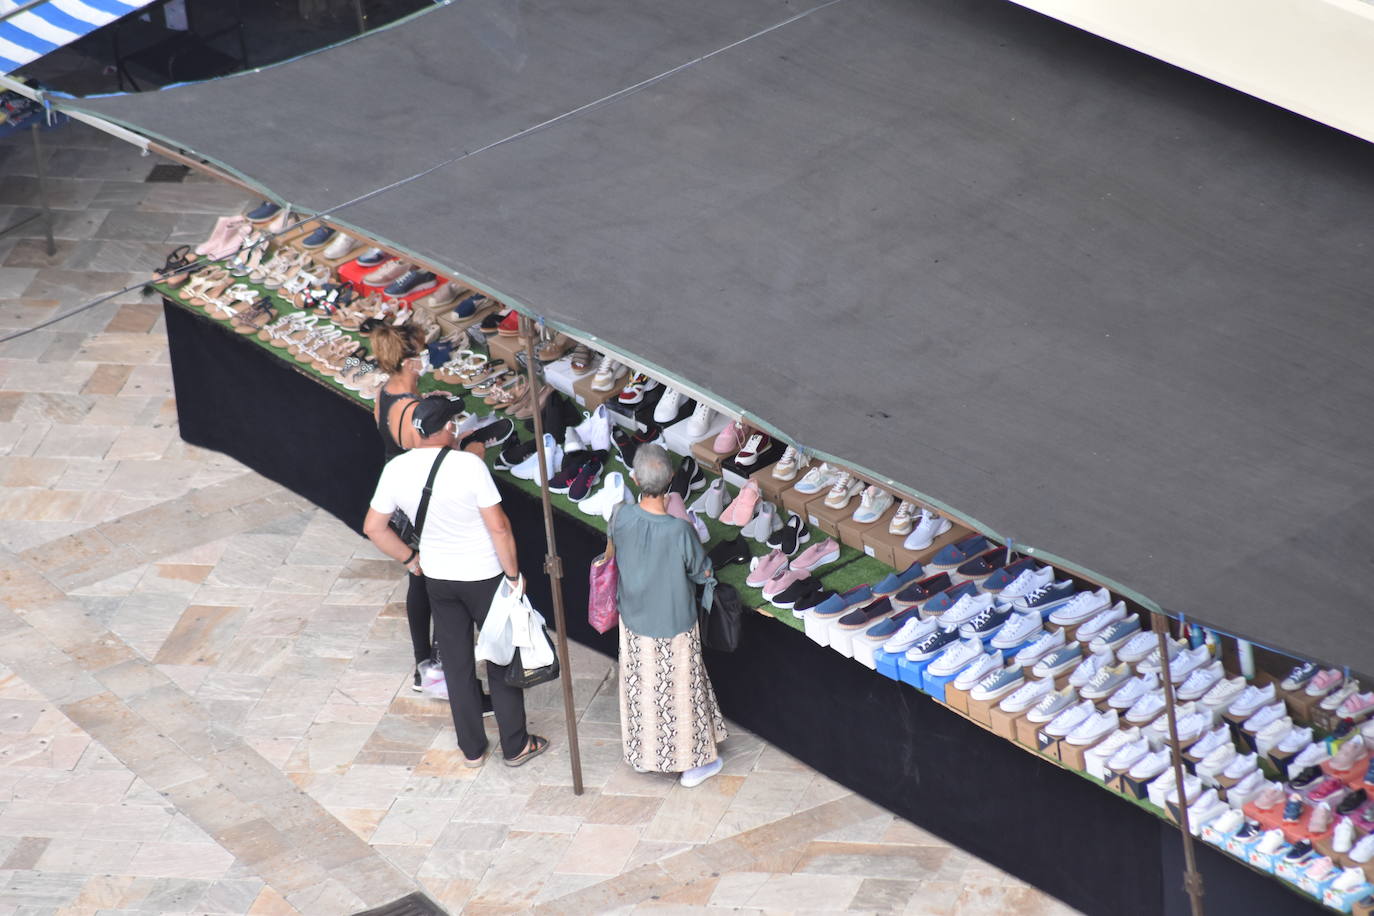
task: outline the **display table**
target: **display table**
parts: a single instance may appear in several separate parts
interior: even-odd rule
[[[1090,914],[1187,914],[1180,836],[1175,827],[1076,773],[986,730],[911,688],[883,677],[763,615],[746,614],[740,650],[729,655],[707,652],[707,667],[726,716],[853,791]],[[164,309],[182,438],[193,445],[221,451],[306,498],[359,532],[382,461],[378,432],[369,410],[200,313],[167,301]],[[1275,914],[1329,912],[1201,842],[1197,846],[1208,914]],[[616,634],[599,635],[586,624],[586,568],[605,543],[600,532],[577,516],[555,513],[563,565],[569,637],[611,656],[616,652]],[[534,604],[552,607],[542,562],[545,551],[541,503],[529,493],[498,476]]]

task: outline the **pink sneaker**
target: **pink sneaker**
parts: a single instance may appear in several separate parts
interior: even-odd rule
[[[742,421],[737,420],[722,429],[714,441],[713,451],[718,454],[733,454],[743,447],[750,433],[750,428],[743,424]]]
[[[746,579],[746,585],[755,588],[761,588],[780,572],[788,568],[788,559],[780,550],[776,549],[762,557],[757,557],[752,560],[750,566],[751,570]]]
[[[812,570],[838,559],[840,554],[840,545],[832,537],[822,542],[810,546],[795,558],[791,564],[793,568],[800,569]]]
[[[1306,694],[1310,696],[1324,696],[1337,686],[1344,679],[1341,671],[1337,669],[1325,669],[1317,674],[1310,680],[1305,689]]]
[[[756,508],[761,495],[758,483],[751,478],[739,492],[735,499],[725,508],[719,519],[722,523],[742,527],[752,520]]]
[[[1374,708],[1374,692],[1368,693],[1356,693],[1347,698],[1338,709],[1337,714],[1340,718],[1354,719],[1361,718]]]

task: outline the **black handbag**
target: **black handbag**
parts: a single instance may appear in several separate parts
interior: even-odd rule
[[[727,583],[716,583],[711,609],[699,608],[699,627],[702,643],[707,648],[723,652],[734,652],[739,646],[744,609],[737,590]]]
[[[398,507],[393,512],[387,525],[413,550],[419,550],[420,538],[439,467],[451,449],[445,447],[440,449],[432,465],[418,506],[416,519],[413,525],[405,512]]]
[[[521,650],[517,649],[514,657],[506,669],[505,682],[508,686],[520,689],[525,689],[559,678],[560,669],[557,651],[546,627],[540,631],[553,653],[553,660],[550,665],[538,668],[525,668],[522,663]]]

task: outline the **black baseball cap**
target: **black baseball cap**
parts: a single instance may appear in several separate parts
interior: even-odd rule
[[[451,399],[447,397],[423,397],[413,410],[411,418],[412,425],[425,438],[435,435],[455,416],[463,412],[465,403],[460,399]]]

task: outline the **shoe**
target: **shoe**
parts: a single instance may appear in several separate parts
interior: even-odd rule
[[[694,511],[688,509],[687,516],[687,520],[692,526],[700,542],[703,544],[707,543],[711,537],[709,529],[702,518]]]
[[[984,679],[991,675],[1003,670],[1004,658],[1000,651],[995,650],[990,653],[985,653],[963,668],[956,677],[953,683],[956,689],[965,690],[971,690]]]
[[[1158,654],[1158,635],[1152,631],[1143,631],[1135,634],[1117,649],[1117,655],[1120,660],[1132,663],[1138,663],[1141,670],[1151,670],[1158,672],[1160,667],[1157,661],[1152,667],[1149,663],[1149,656]],[[1178,651],[1177,643],[1168,643],[1172,646],[1171,655]]]
[[[1017,598],[1009,602],[1019,611],[1034,611],[1047,618],[1052,612],[1071,600],[1076,593],[1076,587],[1070,579],[1059,582],[1055,582],[1042,586],[1023,596]],[[1000,600],[1007,601],[1004,595]]]
[[[1070,675],[1068,684],[1076,688],[1080,688],[1088,683],[1100,670],[1115,663],[1114,653],[1108,650],[1101,653],[1091,654],[1082,660]]]
[[[1310,727],[1293,728],[1274,744],[1274,751],[1282,755],[1296,754],[1312,742],[1313,733]]]
[[[1116,651],[1141,632],[1141,623],[1140,618],[1133,616],[1127,616],[1108,625],[1097,635],[1091,638],[1089,642],[1089,651],[1095,653],[1110,650]]]
[[[1037,568],[1031,558],[1022,558],[1014,560],[996,571],[981,583],[981,588],[990,593],[999,594],[1023,573],[1029,570],[1034,572]]]
[[[1119,601],[1111,607],[1101,612],[1086,622],[1080,625],[1075,635],[1079,641],[1087,643],[1104,631],[1107,627],[1124,619],[1126,615],[1125,602]],[[987,588],[986,582],[983,588]]]
[[[709,518],[718,519],[724,511],[726,503],[727,493],[724,481],[716,477],[701,495],[688,506],[689,510],[694,511]]]
[[[1282,816],[1284,821],[1290,823],[1295,823],[1300,820],[1304,807],[1301,797],[1297,793],[1290,795],[1284,806]]]
[[[609,524],[613,512],[617,506],[633,503],[633,498],[621,473],[616,470],[605,475],[603,487],[593,495],[579,502],[578,509],[585,514],[598,515]]]
[[[1359,719],[1374,709],[1374,692],[1366,693],[1355,692],[1344,701],[1337,709],[1337,715],[1342,718],[1349,719]]]
[[[1283,718],[1286,714],[1286,705],[1280,700],[1268,706],[1262,707],[1244,721],[1242,729],[1253,734],[1257,734],[1276,720]]]
[[[843,616],[855,607],[873,601],[873,594],[870,586],[862,585],[834,597],[818,605],[812,610],[812,614],[819,620],[836,620]]]
[[[389,256],[382,249],[374,247],[369,249],[362,255],[357,260],[358,265],[362,267],[375,267],[381,264],[387,260]]]
[[[748,438],[743,446],[734,456],[735,465],[746,468],[751,468],[756,465],[760,457],[772,448],[772,439],[768,435],[756,431]]]
[[[1287,771],[1290,775],[1298,773],[1309,767],[1316,766],[1329,759],[1331,755],[1326,751],[1325,742],[1315,742],[1300,753],[1287,767]]]
[[[781,550],[788,556],[796,555],[801,546],[811,541],[811,535],[800,515],[794,512],[789,512],[786,522],[780,523],[766,539],[766,545]],[[876,589],[875,594],[886,595],[881,589]]]
[[[903,548],[912,551],[921,551],[929,548],[934,539],[948,532],[952,526],[951,522],[929,509],[921,508],[914,521],[914,526],[903,542]]]
[[[919,580],[904,587],[895,597],[895,603],[905,606],[912,606],[925,603],[949,589],[953,586],[952,579],[948,573],[940,573]],[[976,585],[972,590],[966,589],[964,593],[977,593]]]
[[[1042,631],[1043,627],[1040,616],[1035,613],[1013,613],[992,638],[991,645],[996,648],[1009,649],[1017,647],[1034,638]]]
[[[1190,650],[1186,649],[1180,652],[1177,657],[1171,657],[1170,670],[1170,679],[1172,683],[1178,684],[1199,668],[1211,660],[1210,650],[1208,646],[1204,644]]]
[[[1049,614],[1049,622],[1062,626],[1071,626],[1085,622],[1090,618],[1109,608],[1111,604],[1110,594],[1105,587],[1094,591],[1080,591]]]
[[[1027,568],[1003,587],[999,594],[999,600],[1004,603],[1009,604],[1045,586],[1052,584],[1055,571],[1051,567]]]
[[[1324,696],[1341,684],[1345,677],[1339,669],[1325,669],[1312,676],[1303,691],[1309,696],[1317,697]]]
[[[1281,689],[1290,692],[1305,687],[1318,672],[1318,666],[1312,662],[1303,662],[1291,669],[1280,685]]]
[[[1360,839],[1352,848],[1349,854],[1349,858],[1354,862],[1362,865],[1367,863],[1374,858],[1374,833],[1370,833]]]
[[[761,493],[758,483],[751,479],[739,491],[735,498],[721,513],[718,519],[721,523],[741,527],[746,526],[753,518],[761,497]]]
[[[593,458],[582,465],[569,486],[567,493],[568,498],[574,502],[580,502],[588,497],[592,489],[600,479],[603,465],[599,459]]]
[[[1264,788],[1257,793],[1253,800],[1257,809],[1263,811],[1271,810],[1285,800],[1286,795],[1281,785],[1274,782],[1266,782]]]
[[[672,388],[665,386],[664,391],[654,409],[653,416],[654,421],[660,424],[668,424],[676,420],[684,399],[682,393]]]
[[[950,586],[926,602],[922,609],[922,616],[939,616],[949,609],[961,598],[965,596],[976,596],[980,593],[976,583],[968,582]],[[903,590],[903,594],[914,587]]]
[[[906,651],[905,657],[910,661],[922,661],[934,657],[951,644],[959,641],[958,633],[938,628]]]
[[[960,541],[947,545],[939,550],[928,562],[927,566],[933,570],[953,570],[975,556],[989,549],[993,546],[984,536],[975,534]]]
[[[774,479],[781,481],[789,481],[794,480],[799,470],[805,463],[806,459],[795,446],[788,446],[779,460],[772,466],[771,475]]]
[[[1129,778],[1138,781],[1142,781],[1155,778],[1166,772],[1170,764],[1170,757],[1168,749],[1161,749],[1147,754],[1135,763],[1128,771]]]
[[[698,439],[709,433],[712,420],[716,419],[716,413],[704,404],[698,402],[697,406],[687,419],[686,434],[693,439]]]
[[[1343,869],[1330,886],[1332,890],[1340,894],[1347,894],[1358,889],[1368,882],[1364,870],[1358,867],[1348,867]]]
[[[1164,711],[1165,701],[1161,691],[1153,691],[1145,694],[1128,709],[1125,717],[1128,722],[1142,725],[1153,722]]]
[[[830,489],[839,478],[842,472],[827,463],[822,463],[821,465],[811,468],[794,487],[796,491],[805,494],[815,494],[824,489]]]
[[[760,589],[778,573],[788,568],[787,557],[778,550],[773,550],[769,554],[753,558],[750,563],[750,571],[744,583],[750,587]]]
[[[870,524],[879,520],[892,505],[894,498],[891,494],[875,486],[869,486],[862,491],[860,502],[852,517],[855,522],[861,524]]]
[[[1312,856],[1313,852],[1312,843],[1308,840],[1301,840],[1293,844],[1284,857],[1287,862],[1300,863]]]
[[[552,480],[563,463],[563,453],[561,447],[551,434],[544,433],[544,442],[547,479]],[[520,479],[535,481],[539,480],[539,457],[537,451],[532,451],[527,458],[509,469],[511,474]]]
[[[995,547],[972,558],[959,566],[955,571],[958,576],[968,580],[982,581],[1006,566],[1010,558],[1017,556],[1004,548]]]
[[[1108,700],[1108,705],[1115,709],[1128,710],[1147,693],[1158,689],[1159,683],[1157,676],[1151,673],[1147,673],[1128,680],[1112,693]]]
[[[909,501],[902,501],[893,517],[889,523],[888,532],[893,535],[900,536],[906,536],[911,532],[915,518],[919,510],[917,505]]]
[[[706,478],[695,458],[691,456],[685,456],[675,472],[669,486],[670,490],[677,493],[685,500],[694,490],[703,489],[706,485]]]
[[[760,587],[765,599],[779,607],[785,606],[789,608],[796,602],[794,601],[778,604],[775,599],[790,588],[803,580],[811,579],[809,571],[784,567]],[[866,625],[881,617],[876,609],[868,618]],[[840,620],[838,625],[843,625],[849,614]]]
[[[1054,693],[1053,678],[1043,678],[1026,681],[1021,669],[1013,667],[1000,671],[1001,677],[988,680],[986,686],[979,684],[985,696],[970,695],[981,700],[987,700],[1002,696],[998,707],[1006,713],[1020,713],[1038,705],[1044,698]]]
[[[615,389],[619,380],[628,372],[625,366],[609,355],[603,355],[594,375],[591,385],[592,390],[600,392],[607,392]]]
[[[1234,835],[1245,822],[1245,815],[1240,809],[1231,809],[1213,822],[1213,827],[1223,836]]]
[[[840,544],[831,537],[820,543],[812,545],[794,558],[792,565],[797,568],[802,568],[812,571],[839,559],[840,553]]]
[[[1226,708],[1242,694],[1246,687],[1246,683],[1243,677],[1237,677],[1220,681],[1207,691],[1200,700],[1203,705],[1216,708]]]
[[[1332,843],[1332,848],[1334,852],[1341,854],[1350,853],[1355,841],[1355,831],[1354,824],[1349,817],[1342,817],[1333,830]],[[1363,881],[1363,873],[1361,869],[1361,878]]]
[[[1118,711],[1110,709],[1089,716],[1067,733],[1065,739],[1068,744],[1079,746],[1089,746],[1096,743],[1118,728]]]
[[[282,209],[280,205],[270,201],[264,200],[256,207],[245,214],[245,218],[250,222],[255,223],[265,223],[271,221]]]
[[[300,241],[300,245],[303,249],[312,250],[322,248],[332,240],[335,234],[335,230],[326,226],[320,225]]]
[[[1341,816],[1348,816],[1362,807],[1368,800],[1368,791],[1364,788],[1357,788],[1341,800],[1336,806],[1335,813]]]
[[[1278,852],[1285,844],[1285,837],[1284,833],[1281,829],[1275,828],[1266,832],[1261,839],[1256,845],[1255,850],[1265,855],[1272,855]]]
[[[1213,747],[1204,754],[1200,753],[1197,748],[1201,741],[1187,752],[1201,758],[1197,766],[1198,774],[1216,774],[1238,756],[1237,752],[1233,744],[1229,743],[1229,735],[1226,735],[1226,743]],[[1213,733],[1208,733],[1203,737],[1204,742]]]
[[[885,596],[895,595],[923,576],[923,569],[920,563],[913,563],[900,573],[894,572],[885,577],[875,585],[875,594]]]
[[[741,528],[741,534],[762,544],[767,543],[774,533],[784,525],[778,517],[777,511],[771,502],[764,501],[759,503],[756,514]]]
[[[793,617],[800,619],[805,617],[817,607],[836,597],[836,593],[829,589],[823,587],[818,590],[807,594],[794,602],[792,609]]]
[[[911,614],[903,620],[898,628],[882,645],[882,650],[891,654],[897,654],[904,653],[928,636],[939,627],[934,620],[921,620],[917,614]]]
[[[688,516],[685,504],[681,496],[670,490],[665,496],[665,510],[668,515],[678,518],[683,521],[688,521]]]
[[[416,268],[412,268],[390,283],[383,291],[385,295],[398,298],[405,297],[431,290],[438,284],[434,273]]]
[[[1018,651],[1014,659],[1016,664],[1023,667],[1032,666],[1049,653],[1065,646],[1064,630],[1044,631],[1030,644]]]
[[[1186,749],[1186,753],[1193,757],[1201,759],[1206,757],[1222,747],[1229,747],[1234,751],[1229,727],[1225,723],[1212,730],[1204,733],[1199,739]],[[1224,766],[1224,762],[1216,764],[1218,768]],[[1225,762],[1230,762],[1228,757]]]
[[[1084,686],[1080,692],[1083,697],[1089,699],[1100,699],[1108,696],[1126,682],[1132,676],[1129,666],[1123,663],[1113,666],[1104,667]]]
[[[1323,711],[1334,712],[1350,697],[1359,692],[1359,683],[1349,678],[1340,686],[1326,696],[1318,705]]]
[[[961,640],[947,646],[934,660],[926,670],[930,675],[942,677],[954,674],[983,654],[983,647],[980,640]]]
[[[613,444],[611,430],[611,423],[608,411],[605,405],[601,404],[596,409],[585,415],[583,420],[573,429],[581,441],[585,443],[587,447],[595,451],[609,452]]]
[[[1255,713],[1263,705],[1268,705],[1274,702],[1276,694],[1274,685],[1271,683],[1262,688],[1253,685],[1246,687],[1242,693],[1227,708],[1227,714],[1234,718],[1247,718]]]
[[[617,397],[618,402],[624,405],[636,405],[642,403],[646,394],[650,391],[658,387],[659,383],[644,373],[635,373],[620,391]]]
[[[1350,769],[1364,756],[1365,748],[1363,737],[1359,734],[1343,742],[1331,759],[1332,770],[1341,771]]]
[[[345,259],[360,247],[359,243],[350,236],[344,233],[336,233],[332,240],[320,256],[326,259],[338,261]]]
[[[684,771],[679,778],[679,784],[686,788],[691,788],[699,785],[720,772],[723,766],[723,759],[717,758],[716,760],[698,767]]]
[[[364,276],[363,283],[368,286],[377,287],[385,287],[405,274],[409,268],[406,262],[396,259],[385,262]]]
[[[1225,676],[1221,661],[1203,667],[1199,667],[1191,672],[1176,691],[1177,697],[1181,700],[1186,701],[1199,699]]]
[[[986,640],[992,638],[1014,613],[1010,607],[1003,606],[997,603],[993,603],[980,612],[974,617],[959,627],[961,638],[978,638]]]
[[[719,455],[724,455],[738,452],[745,444],[749,437],[750,430],[742,421],[738,420],[728,424],[717,434],[712,447],[714,452]]]
[[[939,625],[945,629],[956,630],[971,620],[984,610],[992,606],[994,598],[989,595],[966,594],[955,602],[950,608],[939,615]]]
[[[565,452],[563,460],[558,470],[549,480],[548,485],[551,492],[563,494],[567,494],[582,467],[592,461],[601,461],[600,452],[585,451]]]
[[[842,509],[857,495],[865,488],[862,481],[854,478],[847,472],[842,472],[833,485],[824,500],[826,506],[835,509]]]
[[[1045,693],[1026,714],[1027,720],[1034,724],[1041,724],[1052,720],[1064,710],[1079,702],[1079,698],[1076,690],[1067,687],[1062,690]]]
[[[796,610],[798,604],[825,590],[819,579],[807,575],[797,580],[770,599],[773,606],[782,609]],[[820,601],[816,600],[802,606],[813,606]]]
[[[1094,715],[1096,711],[1092,703],[1086,700],[1076,705],[1066,708],[1047,724],[1043,730],[1047,736],[1055,738],[1063,738],[1090,716]]]
[[[1147,739],[1137,739],[1118,749],[1106,763],[1106,768],[1115,772],[1125,772],[1150,754],[1150,745]],[[1139,735],[1139,729],[1133,729],[1135,734]]]
[[[743,538],[738,536],[731,540],[721,542],[709,551],[708,557],[714,570],[718,571],[732,564],[749,562],[751,555],[747,541]],[[696,510],[689,508],[689,513]]]

